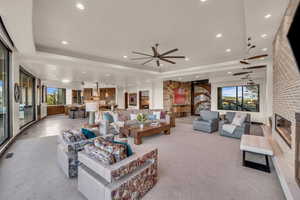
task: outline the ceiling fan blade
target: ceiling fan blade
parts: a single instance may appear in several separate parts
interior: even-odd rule
[[[164,57],[163,56],[177,51],[179,50],[176,48],[174,49],[173,49],[164,53],[160,55],[160,57]]]
[[[268,54],[261,54],[263,55],[254,56],[243,60],[251,60],[256,59],[263,58],[268,56]]]
[[[153,55],[148,54],[134,51],[131,53],[141,55],[148,56],[152,57]]]
[[[234,73],[233,76],[236,76],[248,74],[252,73],[252,71],[248,72],[244,72]]]
[[[258,66],[246,67],[243,69],[258,69],[265,68],[268,66],[266,65],[260,65]]]
[[[152,57],[151,59],[141,64],[144,65],[152,61],[153,59]]]
[[[158,53],[155,47],[152,47],[152,52],[153,50],[154,57],[157,57]]]
[[[135,58],[131,58],[131,60],[139,60],[153,58],[149,56],[147,57]]]
[[[165,56],[160,58],[180,58],[184,59],[186,57],[184,56]]]
[[[251,64],[245,61],[240,61],[241,65],[242,64],[248,65]]]
[[[172,64],[176,64],[176,62],[163,58],[160,58],[161,60]]]
[[[157,67],[160,67],[160,63],[158,59],[156,62],[157,63]]]

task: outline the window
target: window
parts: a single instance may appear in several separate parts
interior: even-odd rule
[[[9,49],[5,47],[3,43],[0,40],[0,145],[4,143],[9,137],[9,93],[8,95],[9,89],[9,73],[8,75],[9,69],[9,65],[10,53]]]
[[[221,110],[227,110],[242,111],[255,112],[259,112],[259,85],[249,85],[245,86],[234,86],[218,88],[218,109]]]
[[[47,88],[47,98],[46,100],[48,105],[65,105],[66,103],[66,89],[62,88]]]
[[[20,84],[21,96],[20,100],[19,111],[20,127],[22,127],[35,120],[35,80],[34,76],[33,76],[21,67],[20,68]]]

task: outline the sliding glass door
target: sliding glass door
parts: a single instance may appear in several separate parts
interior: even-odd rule
[[[21,67],[20,72],[20,80],[21,96],[19,108],[20,127],[23,127],[31,122],[35,120],[35,78],[30,74],[23,69]]]
[[[9,92],[8,82],[9,72],[8,74],[9,68],[9,58],[10,54],[9,50],[5,47],[1,41],[0,42],[0,145],[4,143],[9,137],[9,109],[8,102],[9,104],[9,99],[8,90]]]

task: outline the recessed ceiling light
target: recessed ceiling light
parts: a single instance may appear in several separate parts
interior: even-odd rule
[[[266,20],[267,19],[271,17],[273,15],[269,14],[266,14],[268,15],[265,15]]]
[[[199,0],[202,2],[206,2],[208,0]]]
[[[65,83],[70,83],[70,80],[66,79],[63,79],[62,82]]]
[[[266,58],[263,57],[261,58],[260,59],[260,60],[264,60]]]
[[[267,36],[267,34],[262,34],[261,36],[262,38],[266,38]]]
[[[190,60],[187,56],[185,59],[185,61],[189,61]]]
[[[233,73],[229,71],[229,72],[226,73],[231,74]]]
[[[160,64],[160,66],[165,66],[162,64]]]
[[[223,36],[222,33],[218,33],[216,36],[216,38],[221,38]]]
[[[231,49],[226,49],[226,52],[231,52]]]
[[[84,10],[85,8],[85,6],[81,3],[77,3],[76,6],[76,8],[80,10]]]
[[[267,48],[263,48],[262,51],[267,51],[269,49]]]
[[[122,57],[125,58],[125,59],[129,57],[125,55]]]
[[[84,74],[86,74],[86,72],[81,72]]]
[[[68,43],[68,42],[64,40],[61,42],[63,45],[67,45]]]
[[[107,75],[104,75],[108,77],[112,75],[110,74],[106,74]]]

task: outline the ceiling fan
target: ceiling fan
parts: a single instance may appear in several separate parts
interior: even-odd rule
[[[153,54],[153,55],[147,53],[143,53],[135,51],[131,52],[134,54],[141,55],[145,57],[135,58],[130,59],[133,60],[147,60],[141,64],[144,65],[151,62],[152,61],[156,61],[157,68],[161,66],[161,61],[167,62],[168,63],[175,64],[177,63],[169,59],[185,59],[185,56],[174,56],[168,55],[177,51],[178,51],[178,48],[173,49],[165,52],[164,53],[160,53],[158,52],[158,48],[159,44],[154,44],[156,45],[151,47]]]
[[[234,73],[233,76],[237,76],[246,75],[240,78],[241,80],[245,80],[246,81],[246,85],[255,85],[255,83],[251,77],[251,73],[253,73],[253,71],[247,71],[249,72],[244,72]]]
[[[261,59],[264,58],[268,56],[268,54],[260,54],[262,55],[258,55],[245,58],[241,60],[240,61],[241,64],[245,65],[249,65],[252,63],[250,62],[257,59]],[[250,37],[249,36],[247,45],[248,51],[249,54],[251,50],[256,48],[256,44],[255,46],[252,42],[252,38]]]

